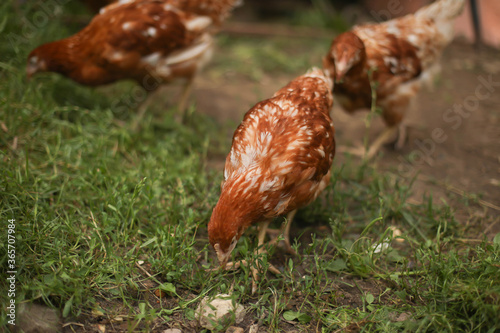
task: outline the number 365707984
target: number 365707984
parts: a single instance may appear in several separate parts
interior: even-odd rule
[[[12,260],[8,260],[8,265],[14,265],[15,263],[15,241],[16,243],[15,234],[15,224],[10,221],[9,220],[8,228],[7,232],[8,240],[7,239],[8,247],[8,258]]]

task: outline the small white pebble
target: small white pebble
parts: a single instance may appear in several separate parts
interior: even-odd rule
[[[225,333],[244,333],[244,329],[240,327],[234,326],[230,326],[226,331]]]
[[[375,248],[373,252],[375,253],[379,253],[381,252],[389,247],[389,243],[383,242],[385,243],[378,244]]]
[[[235,317],[235,323],[238,324],[243,321],[246,312],[244,307],[236,302],[234,305],[229,295],[225,294],[220,294],[211,300],[206,296],[200,303],[195,313],[197,318],[199,321],[201,326],[212,331],[215,327],[213,322],[218,323],[216,322],[224,321],[231,317],[231,313],[234,313]]]

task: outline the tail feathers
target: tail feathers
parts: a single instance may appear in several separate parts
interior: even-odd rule
[[[455,18],[460,15],[463,9],[465,4],[465,0],[438,0],[433,3],[418,10],[415,14],[416,17],[433,19],[437,21],[440,20],[451,20]]]
[[[446,42],[451,42],[454,36],[454,19],[460,15],[465,5],[465,0],[438,0],[427,6],[422,8],[415,13],[415,17],[423,19],[432,19],[435,23],[438,29],[443,36]]]

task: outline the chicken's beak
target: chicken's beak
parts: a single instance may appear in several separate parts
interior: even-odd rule
[[[350,69],[351,65],[349,59],[345,58],[344,58],[335,62],[335,83],[340,82],[342,81],[345,75]]]
[[[26,70],[26,76],[28,80],[30,80],[34,74],[38,73],[39,72],[46,72],[47,70],[47,65],[45,61],[41,60],[37,57],[35,56],[28,59]]]
[[[217,255],[218,260],[222,269],[225,269],[226,265],[229,260],[231,252],[229,251],[226,253],[222,251],[219,244],[215,244],[214,247],[215,251]]]
[[[36,68],[32,67],[34,66],[32,66],[27,65],[29,66],[26,69],[26,77],[28,81],[30,81],[34,73],[35,75],[36,71]]]

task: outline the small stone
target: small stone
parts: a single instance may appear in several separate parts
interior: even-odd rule
[[[249,333],[257,333],[259,328],[259,325],[258,324],[255,324],[251,325],[249,329]]]
[[[388,314],[388,318],[392,321],[395,322],[399,322],[411,320],[411,314],[407,312],[400,313],[394,312],[392,312]]]
[[[218,324],[225,326],[232,323],[233,313],[234,315],[234,322],[237,324],[243,321],[245,314],[245,308],[241,305],[237,303],[234,304],[229,295],[225,294],[221,294],[210,300],[207,296],[202,300],[195,313],[198,320],[201,326],[212,331]]]
[[[398,322],[402,322],[410,320],[411,316],[411,314],[406,312],[401,313],[397,318],[396,321]]]
[[[19,306],[17,321],[18,328],[20,332],[31,333],[38,332],[36,333],[57,332],[62,331],[62,326],[58,311],[51,308],[33,303],[26,303]]]
[[[229,327],[226,331],[226,333],[244,333],[244,329],[239,327],[233,326]]]

